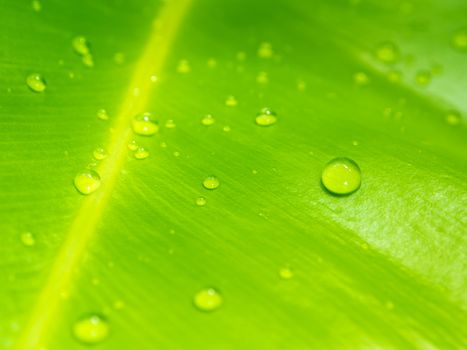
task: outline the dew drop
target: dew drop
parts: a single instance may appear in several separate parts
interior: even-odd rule
[[[202,125],[206,126],[210,126],[214,124],[215,123],[215,119],[211,114],[207,114],[209,115],[204,116],[201,121]]]
[[[84,36],[76,36],[72,41],[72,46],[75,52],[82,56],[89,55],[90,51],[89,44],[87,40]]]
[[[428,86],[431,81],[431,72],[427,70],[422,70],[418,72],[417,71],[415,78],[415,82],[419,85],[424,87]]]
[[[283,267],[279,269],[278,273],[280,277],[281,278],[285,280],[291,279],[294,275],[293,271],[288,267]]]
[[[336,158],[329,162],[325,167],[322,173],[321,179],[324,186],[331,193],[339,195],[346,195],[355,191],[360,187],[361,181],[361,171],[357,164],[352,160],[348,158]]]
[[[364,86],[369,84],[370,83],[370,79],[368,75],[366,73],[362,72],[358,72],[353,75],[354,80],[355,84],[359,86]]]
[[[186,59],[179,61],[177,68],[177,72],[183,74],[189,73],[191,70],[190,64],[189,64],[188,60],[184,60]]]
[[[449,111],[445,117],[446,122],[448,125],[455,126],[461,124],[462,119],[462,115],[457,111]]]
[[[136,134],[144,136],[149,136],[153,135],[159,131],[159,127],[157,123],[156,122],[152,120],[152,114],[147,112],[138,115],[133,118],[132,125],[133,130]]]
[[[84,317],[75,322],[72,328],[72,331],[75,338],[82,343],[91,345],[93,344],[97,344],[105,340],[109,336],[110,328],[108,321],[102,316],[95,314]]]
[[[229,107],[233,107],[237,106],[238,102],[236,98],[235,97],[231,95],[232,96],[228,96],[225,102],[225,105]]]
[[[150,76],[150,80],[152,83],[156,83],[158,80],[158,79],[157,75],[154,75],[154,74]]]
[[[122,52],[118,52],[114,54],[114,61],[117,65],[121,65],[125,63],[126,58],[124,53]]]
[[[136,159],[141,160],[145,159],[149,157],[149,151],[142,147],[140,147],[135,151],[134,156]]]
[[[206,198],[201,196],[199,197],[197,197],[195,202],[197,206],[205,206],[207,202]]]
[[[201,311],[210,312],[214,311],[221,306],[223,302],[223,298],[219,291],[213,288],[207,288],[201,290],[194,295],[193,302],[196,308]]]
[[[29,247],[34,246],[36,241],[34,235],[30,232],[23,232],[20,237],[22,244]]]
[[[104,109],[99,109],[97,112],[97,118],[105,121],[109,119],[109,117],[107,111]]]
[[[384,42],[378,46],[375,52],[375,55],[378,60],[384,63],[388,64],[392,64],[396,62],[399,58],[400,55],[398,47],[393,43],[391,42]]]
[[[451,41],[454,48],[460,51],[467,51],[467,29],[464,29],[460,30],[454,34]]]
[[[97,160],[102,160],[106,158],[107,157],[107,153],[105,149],[102,147],[97,147],[93,152],[93,157]]]
[[[273,125],[277,122],[277,118],[276,113],[271,110],[268,108],[263,108],[257,115],[255,120],[257,125],[262,126],[269,126]]]
[[[258,49],[258,51],[257,53],[260,58],[271,58],[273,55],[273,51],[272,46],[271,44],[267,42],[262,42],[264,43],[261,43]]]
[[[259,72],[256,78],[257,83],[262,84],[267,84],[269,82],[269,78],[267,73],[265,72]]]
[[[231,127],[229,126],[224,126],[223,129],[224,132],[230,132],[231,131]]]
[[[98,173],[93,170],[87,169],[77,174],[74,180],[74,184],[77,190],[82,194],[87,195],[92,193],[96,191],[100,187],[101,183],[101,179]]]
[[[176,127],[176,125],[174,121],[175,120],[170,119],[166,121],[165,126],[167,128],[171,129]]]
[[[203,185],[206,189],[213,190],[218,188],[220,184],[220,182],[217,177],[213,176],[209,176],[203,181]]]
[[[127,146],[129,150],[134,151],[136,151],[138,148],[137,142],[134,140],[133,140],[129,142]]]
[[[27,77],[26,82],[28,86],[32,91],[40,93],[46,90],[46,83],[44,79],[41,75],[37,73],[32,73],[34,74],[31,74]]]

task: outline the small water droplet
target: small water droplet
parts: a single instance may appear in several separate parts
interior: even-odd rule
[[[283,267],[279,269],[278,273],[280,277],[281,278],[287,280],[287,279],[291,279],[294,275],[293,271],[288,267]]]
[[[73,336],[79,341],[83,343],[91,345],[93,344],[97,344],[105,340],[109,336],[110,328],[108,321],[102,316],[97,314],[93,314],[84,317],[75,322],[72,328]]]
[[[265,72],[259,72],[256,78],[257,83],[262,84],[267,84],[269,81],[268,74]]]
[[[214,124],[215,123],[215,119],[211,114],[207,114],[209,115],[204,116],[201,121],[202,125],[206,126],[210,126]]]
[[[467,29],[461,29],[453,35],[451,42],[454,48],[460,51],[467,51]]]
[[[231,131],[231,127],[229,126],[224,126],[223,129],[224,132],[230,132]]]
[[[346,195],[355,191],[360,187],[361,181],[361,171],[357,164],[352,160],[348,158],[335,158],[326,165],[322,173],[321,179],[324,186],[331,193],[339,195]]]
[[[114,54],[114,62],[119,65],[121,65],[125,63],[126,58],[124,53],[122,52],[118,52]]]
[[[26,82],[28,86],[32,91],[40,93],[41,92],[45,91],[46,87],[46,83],[44,79],[41,75],[37,73],[32,73],[34,74],[31,74],[27,77]]]
[[[201,196],[199,197],[197,197],[195,202],[196,202],[197,207],[198,206],[205,206],[207,202],[206,198]]]
[[[32,5],[32,9],[37,12],[40,12],[42,8],[42,5],[40,1],[38,0],[33,0],[31,4]]]
[[[123,309],[125,306],[124,302],[120,300],[116,300],[118,301],[115,301],[113,305],[114,309],[119,310]]]
[[[167,143],[165,142],[161,142],[160,147],[163,148],[167,148]]]
[[[244,61],[246,58],[246,53],[242,51],[240,52],[238,52],[236,56],[237,60],[240,61]]]
[[[235,97],[231,95],[232,96],[228,96],[225,102],[225,105],[229,107],[233,107],[237,106],[238,102],[236,98]]]
[[[262,126],[269,126],[273,125],[277,122],[277,118],[276,113],[271,110],[268,108],[263,108],[258,114],[255,120],[257,125]]]
[[[171,129],[176,127],[176,125],[174,121],[175,120],[170,119],[166,121],[165,126],[167,128]]]
[[[154,74],[150,76],[150,81],[154,83],[155,83],[159,80],[158,79],[157,75],[154,75]]]
[[[270,58],[272,57],[274,52],[273,51],[272,46],[271,44],[267,42],[262,42],[264,43],[261,43],[258,49],[258,51],[257,53],[260,58]]]
[[[392,83],[399,83],[402,79],[402,73],[398,71],[394,70],[392,70],[387,73],[387,79]]]
[[[431,77],[431,72],[427,70],[422,70],[416,73],[415,80],[418,85],[423,86],[423,87],[428,86],[431,81],[432,75]]]
[[[34,235],[30,232],[23,232],[20,237],[22,244],[29,247],[34,246],[36,241]]]
[[[128,146],[128,149],[132,151],[136,151],[138,149],[138,145],[136,141],[134,140],[133,140],[129,142],[127,146]]]
[[[135,151],[134,156],[135,158],[139,160],[145,159],[149,157],[149,153],[145,148],[141,147],[140,147]]]
[[[96,160],[102,160],[106,158],[107,157],[107,153],[106,150],[102,147],[98,147],[93,151],[93,155]]]
[[[108,120],[109,118],[107,111],[104,109],[99,109],[97,112],[97,118],[103,120]]]
[[[191,70],[190,64],[189,64],[188,60],[184,59],[184,60],[179,61],[177,68],[177,72],[183,74],[189,73]]]
[[[208,58],[207,64],[209,68],[215,68],[217,65],[217,60],[213,59],[215,58],[210,58],[209,60]]]
[[[356,85],[363,86],[367,85],[370,83],[370,79],[368,75],[366,73],[362,72],[358,72],[356,73],[355,73],[353,78]]]
[[[378,46],[375,52],[376,58],[383,63],[388,64],[392,64],[399,60],[400,55],[398,47],[393,43],[391,42],[384,42]]]
[[[297,90],[300,91],[305,91],[306,89],[306,83],[303,81],[299,80],[297,83]]]
[[[76,36],[72,41],[72,46],[75,52],[82,56],[89,55],[90,51],[89,44],[87,40],[84,36]]]
[[[203,181],[203,185],[206,189],[213,190],[218,188],[220,184],[220,182],[217,177],[213,176],[209,176]]]
[[[94,192],[99,188],[101,184],[101,180],[100,176],[97,172],[93,170],[87,169],[77,174],[74,180],[74,184],[77,190],[82,194],[86,195],[90,194]]]
[[[147,112],[145,113],[139,114],[133,118],[132,125],[133,130],[136,134],[144,136],[149,136],[153,135],[159,131],[159,127],[157,123],[152,119],[152,114]]]
[[[452,126],[455,126],[461,124],[462,120],[462,115],[457,111],[451,111],[447,113],[445,117],[446,123]]]
[[[219,291],[213,288],[205,288],[196,293],[193,299],[193,302],[196,308],[201,311],[210,312],[217,310],[221,306],[223,302],[223,298]]]

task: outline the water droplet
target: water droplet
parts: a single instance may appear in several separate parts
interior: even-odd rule
[[[297,83],[297,87],[298,91],[302,91],[306,90],[306,83],[303,81],[298,81]]]
[[[119,310],[123,309],[125,306],[124,302],[120,300],[116,300],[118,301],[115,301],[113,305],[114,309]]]
[[[224,126],[223,129],[224,132],[230,132],[231,131],[231,127],[229,126]]]
[[[32,5],[32,9],[37,12],[40,12],[42,8],[41,2],[38,0],[33,0],[31,4]]]
[[[102,160],[106,158],[107,157],[107,153],[103,147],[98,147],[93,151],[93,155],[96,160]]]
[[[460,51],[467,51],[467,29],[464,29],[460,30],[454,34],[451,41],[454,48]]]
[[[418,85],[423,86],[423,87],[428,86],[431,81],[431,72],[427,70],[423,70],[416,73],[415,80]]]
[[[134,156],[135,158],[139,160],[145,159],[149,157],[149,153],[145,148],[141,147],[140,147],[135,151]]]
[[[35,245],[35,239],[34,235],[30,232],[23,232],[20,237],[21,241],[23,244],[24,245],[30,247]]]
[[[175,120],[170,119],[166,121],[165,126],[167,128],[175,128],[176,126],[175,122],[173,121]]]
[[[190,72],[191,70],[190,64],[189,64],[188,60],[184,60],[186,59],[179,61],[177,68],[177,72],[182,73],[180,74],[185,74]]]
[[[159,127],[156,122],[152,120],[152,114],[147,112],[138,115],[133,118],[132,125],[133,130],[136,134],[144,136],[149,136],[153,135],[159,131]]]
[[[212,115],[208,114],[209,115],[204,116],[202,120],[201,121],[202,125],[206,126],[210,126],[214,124],[215,123],[215,119]]]
[[[129,142],[128,145],[128,149],[132,151],[136,151],[138,148],[137,142],[134,140],[133,140]]]
[[[158,81],[158,79],[157,75],[154,75],[154,74],[150,76],[150,81],[154,83]]]
[[[217,177],[213,176],[209,176],[203,181],[203,185],[206,189],[213,190],[218,188],[220,184],[220,182]]]
[[[402,73],[398,71],[394,70],[387,72],[387,79],[392,83],[399,83],[402,79]]]
[[[104,109],[99,109],[97,112],[97,118],[101,119],[102,120],[108,120],[109,118],[107,111]]]
[[[240,52],[238,52],[236,56],[237,60],[240,61],[244,61],[246,58],[246,53],[242,51]]]
[[[193,301],[196,308],[201,311],[210,312],[214,311],[221,306],[223,302],[223,298],[221,294],[216,289],[212,288],[207,288],[202,290],[195,294]]]
[[[361,171],[357,164],[352,160],[348,158],[336,158],[328,163],[323,170],[321,179],[324,186],[331,193],[339,195],[346,195],[355,191],[360,187],[361,181]]]
[[[206,198],[201,196],[197,198],[196,199],[196,205],[199,206],[205,206],[207,202]]]
[[[256,120],[256,124],[260,126],[269,126],[273,125],[277,122],[277,118],[276,113],[275,113],[271,110],[268,108],[263,108],[258,114],[255,120]]]
[[[93,314],[82,318],[75,322],[72,329],[73,334],[77,340],[83,343],[91,345],[92,344],[97,344],[105,340],[108,336],[110,331],[110,327],[108,322],[102,315]]]
[[[160,147],[163,148],[167,148],[167,143],[165,142],[161,142]]]
[[[119,65],[121,65],[125,63],[126,58],[124,53],[122,52],[118,52],[114,54],[114,62]]]
[[[258,56],[261,58],[271,58],[273,55],[273,51],[272,46],[271,44],[267,42],[262,42],[264,43],[261,43],[258,49]]]
[[[84,36],[76,36],[72,41],[72,46],[76,53],[77,53],[82,56],[89,55],[90,51],[89,44],[87,40]]]
[[[461,124],[462,119],[462,115],[457,111],[451,111],[449,112],[448,112],[445,118],[447,124],[454,126]]]
[[[278,273],[280,277],[280,278],[285,279],[291,279],[294,275],[293,271],[288,267],[283,267],[279,269]]]
[[[94,67],[94,60],[92,55],[91,54],[87,54],[82,56],[82,63],[87,67]]]
[[[77,190],[82,194],[86,195],[90,194],[94,192],[99,188],[101,184],[101,180],[100,176],[96,171],[87,169],[77,174],[74,180],[74,184]]]
[[[217,62],[214,58],[210,58],[207,62],[208,67],[211,68],[215,68],[217,66]]]
[[[362,72],[358,72],[354,74],[354,83],[360,86],[368,85],[370,83],[370,79],[369,77],[366,73]]]
[[[225,105],[229,107],[233,107],[237,106],[238,102],[234,96],[228,96],[225,102]]]
[[[32,91],[37,92],[43,92],[46,88],[46,83],[44,79],[41,75],[37,73],[32,73],[34,74],[31,74],[27,77],[26,82],[28,86]]]
[[[377,47],[375,54],[377,59],[382,62],[388,64],[393,64],[399,59],[400,55],[398,47],[393,43],[391,42],[384,42]]]
[[[261,72],[257,75],[256,81],[260,84],[267,84],[269,81],[268,74],[265,72]]]

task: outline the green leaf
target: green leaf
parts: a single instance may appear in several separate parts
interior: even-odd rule
[[[86,0],[80,1],[38,0],[0,2],[0,138],[3,148],[0,160],[1,243],[0,259],[0,348],[23,350],[83,349],[92,342],[99,349],[466,349],[466,258],[467,140],[463,115],[467,110],[463,84],[467,76],[465,17],[467,2],[459,0],[417,0],[413,1],[349,0],[214,1]],[[337,157],[351,158],[361,168],[361,188],[347,196],[334,196],[319,182],[326,163]],[[159,132],[152,136],[136,136],[131,128],[134,115],[149,111],[159,122]],[[94,192],[83,196],[74,185],[75,176],[91,167],[100,177]],[[128,146],[132,141],[149,152],[149,157],[138,160]],[[266,106],[277,114],[261,119],[264,126],[255,124],[256,115]],[[202,182],[212,175],[220,181],[217,189],[204,188]],[[26,81],[31,74],[40,74],[46,85],[37,79]]]

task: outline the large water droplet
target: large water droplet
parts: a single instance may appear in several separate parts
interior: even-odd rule
[[[132,125],[133,130],[136,134],[144,136],[149,136],[153,135],[159,131],[159,127],[157,123],[152,119],[152,114],[147,112],[138,115],[133,118]]]
[[[223,302],[223,298],[221,294],[217,290],[213,288],[207,288],[202,290],[195,294],[193,301],[196,308],[202,311],[209,312],[215,311],[217,309],[221,306]]]
[[[355,191],[360,187],[361,181],[361,171],[357,164],[352,160],[348,158],[336,158],[328,163],[323,170],[321,179],[324,186],[331,193],[339,195],[346,195]]]
[[[398,47],[393,43],[391,42],[384,42],[378,46],[375,52],[375,55],[378,60],[384,63],[388,64],[392,64],[396,62],[399,58],[400,55]]]
[[[29,88],[33,91],[38,93],[43,92],[46,88],[46,83],[44,79],[41,75],[37,73],[32,73],[34,74],[31,74],[27,77],[26,82]]]
[[[277,121],[277,117],[275,112],[268,108],[263,108],[258,114],[255,120],[257,125],[262,126],[270,126],[276,123]]]
[[[203,185],[206,189],[213,190],[218,188],[220,184],[220,182],[217,177],[213,176],[209,176],[203,181]]]
[[[77,174],[74,180],[74,184],[77,190],[82,194],[87,195],[92,193],[96,191],[100,187],[101,183],[101,179],[98,173],[93,170],[87,169]]]
[[[77,340],[83,343],[91,345],[93,344],[97,344],[105,340],[109,336],[110,328],[108,321],[102,316],[94,314],[82,318],[75,322],[72,328],[73,334]]]
[[[214,124],[215,123],[215,119],[212,115],[208,114],[209,115],[204,116],[201,121],[202,125],[206,126],[210,126]]]

